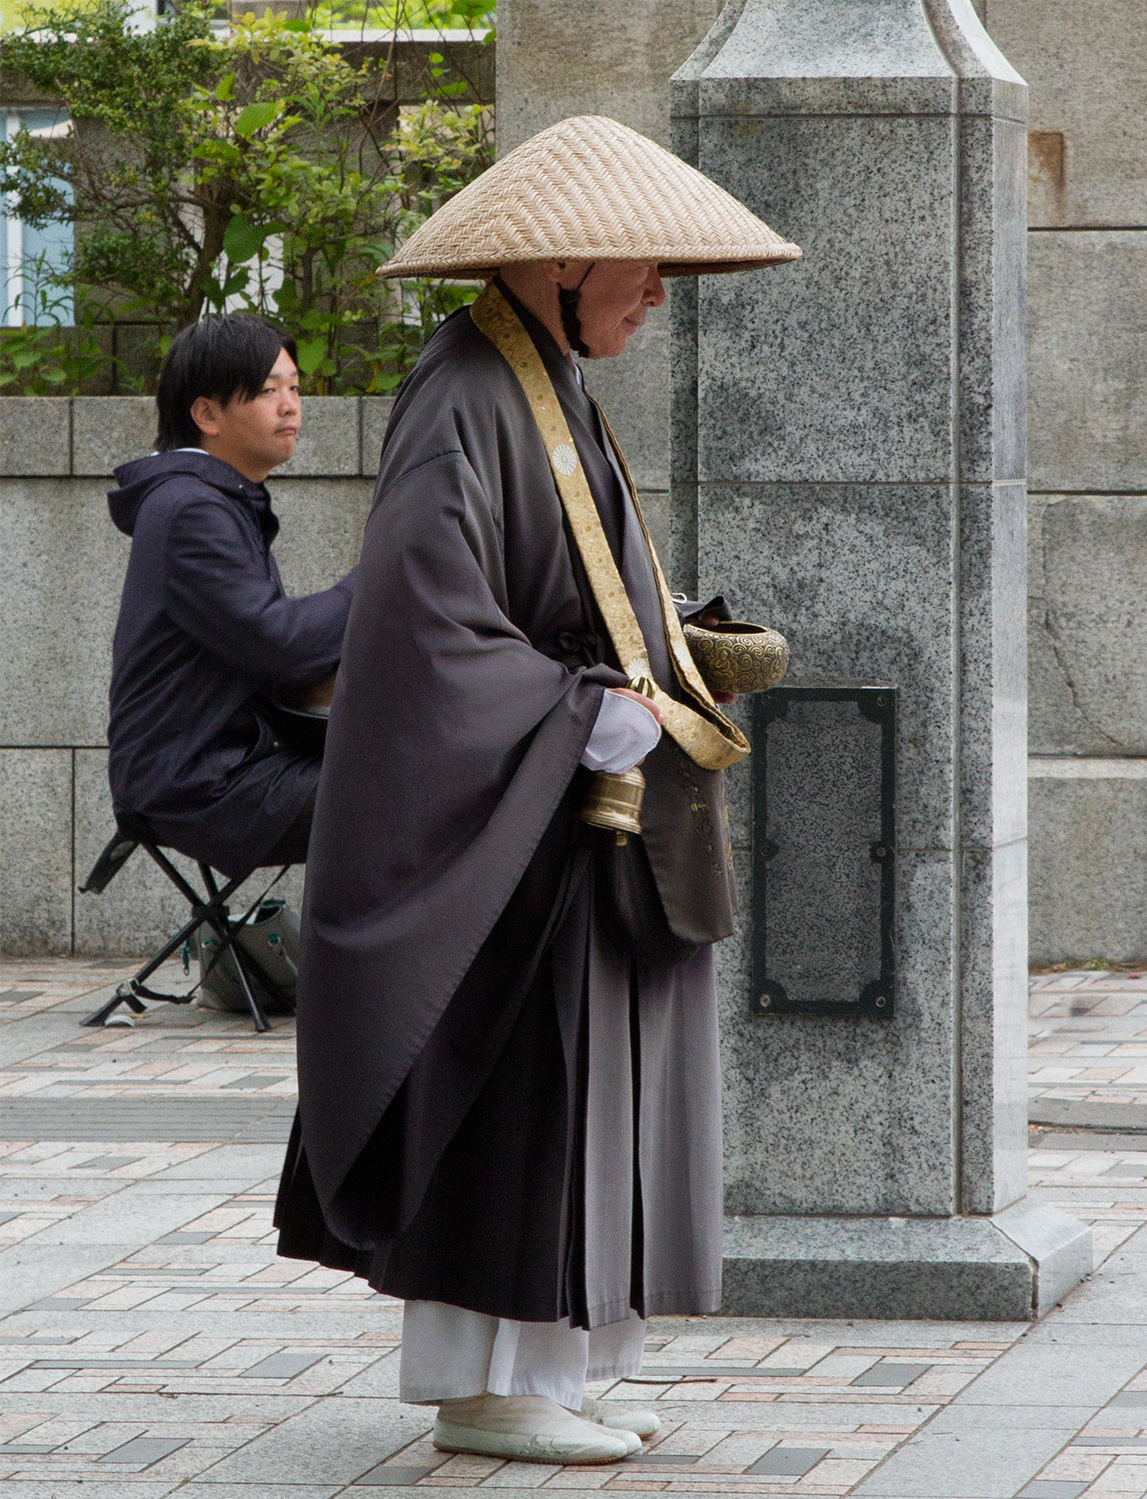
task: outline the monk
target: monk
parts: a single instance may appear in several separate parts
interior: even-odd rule
[[[409,240],[383,274],[485,278],[486,291],[437,330],[394,403],[335,691],[310,849],[298,1001],[300,1105],[278,1196],[279,1253],[353,1271],[405,1303],[401,1398],[439,1406],[432,1439],[440,1449],[564,1463],[614,1462],[659,1429],[657,1415],[584,1400],[585,1381],[637,1373],[649,1314],[711,1313],[719,1306],[722,1232],[721,1103],[712,944],[733,930],[734,902],[721,770],[748,750],[693,668],[621,454],[582,380],[577,358],[615,357],[665,295],[661,276],[768,265],[800,254],[724,191],[650,141],[608,119],[580,116],[540,133],[447,203]],[[640,838],[591,827],[581,819],[593,772],[622,773],[640,763],[646,783]]]

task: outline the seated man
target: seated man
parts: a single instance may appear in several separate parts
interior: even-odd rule
[[[353,571],[325,592],[288,599],[270,547],[280,528],[263,481],[293,454],[302,415],[294,344],[261,318],[231,315],[207,319],[182,331],[172,343],[158,382],[158,452],[117,468],[109,503],[112,519],[133,540],[114,640],[109,729],[109,774],[115,808],[146,816],[162,843],[235,877],[261,865],[305,860],[320,762],[318,749],[293,746],[276,727],[275,702],[314,705],[329,700],[353,588]]]

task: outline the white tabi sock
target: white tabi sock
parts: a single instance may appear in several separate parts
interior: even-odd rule
[[[619,1461],[641,1448],[640,1438],[630,1431],[607,1429],[595,1422],[585,1420],[543,1396],[501,1396],[485,1394],[473,1398],[441,1401],[431,1440],[439,1450],[475,1453],[488,1456],[567,1464],[587,1464]]]

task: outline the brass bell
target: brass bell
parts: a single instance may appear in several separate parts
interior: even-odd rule
[[[626,844],[629,833],[638,835],[642,832],[640,819],[645,787],[644,777],[638,767],[620,773],[598,771],[593,774],[586,799],[578,815],[587,824],[614,832],[616,841],[620,845]]]

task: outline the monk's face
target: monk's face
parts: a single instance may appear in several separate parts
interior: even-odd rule
[[[665,302],[665,291],[655,263],[568,261],[559,264],[559,286],[580,289],[577,311],[582,337],[591,358],[613,357],[622,353],[630,336],[645,323],[648,308],[660,306]]]

